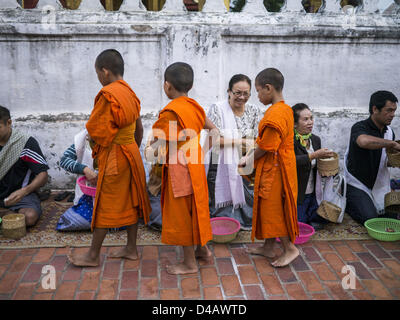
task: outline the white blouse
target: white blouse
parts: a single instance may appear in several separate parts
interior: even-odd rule
[[[259,123],[263,116],[262,110],[256,105],[246,103],[244,113],[241,117],[234,115],[236,123],[237,128],[241,133],[243,137],[257,137],[258,133],[258,127]],[[220,117],[220,113],[217,108],[218,108],[217,104],[214,104],[209,107],[207,114],[207,117],[211,120],[218,129],[221,129],[222,120]]]

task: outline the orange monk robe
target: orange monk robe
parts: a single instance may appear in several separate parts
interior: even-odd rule
[[[294,121],[292,109],[282,101],[269,107],[259,125],[259,135],[256,141],[258,147],[266,151],[265,155],[256,161],[255,166],[256,172],[254,190],[254,198],[252,228],[252,239],[254,242],[254,237],[258,239],[264,239],[289,236],[290,240],[294,243],[296,237],[299,233],[297,219],[297,181],[296,160],[294,150],[293,138],[294,130]]]
[[[119,80],[106,86],[100,91],[95,100],[95,106],[86,125],[89,134],[95,143],[93,150],[93,158],[97,159],[99,169],[97,187],[92,220],[92,228],[116,228],[136,224],[140,216],[147,224],[151,210],[145,182],[145,171],[138,147],[134,138],[136,122],[140,115],[140,102],[136,95],[125,81]]]
[[[200,132],[203,128],[205,123],[205,113],[202,107],[193,99],[186,97],[180,97],[171,101],[159,114],[159,118],[153,126],[153,129],[162,130],[165,134],[165,138],[167,142],[167,161],[163,166],[161,196],[162,220],[162,243],[185,246],[198,245],[204,246],[212,238],[212,234],[210,222],[207,180],[203,161],[203,152],[200,145]],[[197,154],[194,161],[183,165],[176,161],[177,154],[171,155],[169,151],[175,143],[178,149],[185,145],[185,141],[179,142],[178,137],[183,129],[193,129],[196,136],[190,142],[196,149]],[[170,122],[176,122],[176,130],[170,130]],[[170,160],[175,156],[175,161]]]

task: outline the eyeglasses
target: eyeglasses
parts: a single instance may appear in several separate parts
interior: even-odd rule
[[[231,91],[232,93],[235,97],[239,97],[243,96],[245,98],[249,98],[251,94],[248,92],[244,92],[236,91],[238,92]]]

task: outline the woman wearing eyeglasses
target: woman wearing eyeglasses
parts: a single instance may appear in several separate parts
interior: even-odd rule
[[[253,189],[249,182],[241,177],[237,171],[239,160],[245,151],[250,149],[254,145],[258,132],[258,126],[259,122],[262,117],[262,112],[261,108],[255,105],[247,103],[250,97],[251,91],[251,80],[246,75],[240,74],[236,74],[231,79],[229,83],[228,94],[227,98],[212,105],[207,112],[207,116],[215,125],[219,129],[221,134],[220,143],[221,148],[219,150],[215,147],[208,152],[206,158],[206,167],[209,192],[210,212],[211,217],[231,217],[237,219],[241,224],[242,229],[247,230],[251,230],[252,222]]]

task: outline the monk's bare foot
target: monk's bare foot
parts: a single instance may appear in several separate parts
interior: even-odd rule
[[[129,249],[126,247],[124,247],[116,251],[110,253],[109,256],[111,258],[123,258],[131,260],[137,260],[138,258],[138,256],[137,249]]]
[[[265,248],[263,245],[262,247],[248,248],[247,251],[250,254],[263,256],[267,258],[274,258],[275,256],[274,250],[272,246],[272,248]]]
[[[276,260],[271,263],[272,266],[277,267],[284,267],[288,265],[299,256],[299,251],[294,245],[292,248],[288,249]]]
[[[99,265],[100,261],[100,257],[94,258],[90,257],[89,253],[82,255],[78,255],[72,254],[68,255],[68,260],[74,265],[80,267],[95,267]]]
[[[179,264],[172,265],[168,265],[167,267],[167,271],[169,274],[180,275],[186,274],[197,273],[198,271],[198,267],[196,266],[188,266],[183,263],[179,263]]]
[[[202,247],[198,247],[195,252],[195,257],[201,259],[206,259],[206,260],[211,258],[212,254],[208,247],[206,245]]]

